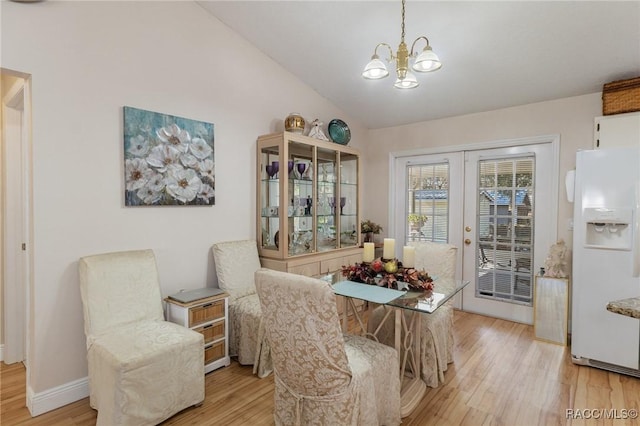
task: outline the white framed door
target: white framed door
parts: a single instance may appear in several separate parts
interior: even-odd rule
[[[557,232],[557,165],[551,142],[528,145],[470,151],[465,153],[463,279],[471,281],[463,293],[462,304],[463,310],[529,324],[533,324],[533,284],[538,268],[543,265],[549,247],[554,243]]]
[[[548,248],[556,242],[557,232],[558,172],[559,136],[545,136],[452,147],[446,152],[430,149],[422,153],[392,153],[390,177],[392,191],[389,227],[390,233],[397,241],[423,240],[448,242],[459,247],[456,278],[470,281],[455,304],[463,310],[530,324],[533,322],[532,297],[532,282],[538,267],[543,266]],[[417,229],[409,224],[409,214],[428,215],[427,224]],[[480,184],[480,169],[487,175],[493,166],[495,186],[487,187],[487,176]],[[507,187],[504,174],[511,169],[511,184]],[[480,202],[481,196],[493,196],[493,202]],[[448,176],[446,183],[441,189],[443,177]],[[487,281],[490,277],[492,282],[489,290]],[[446,227],[439,226],[446,219]]]

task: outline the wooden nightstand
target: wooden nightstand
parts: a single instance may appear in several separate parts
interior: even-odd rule
[[[205,373],[230,364],[228,345],[228,293],[223,293],[213,296],[195,300],[188,303],[183,303],[166,297],[167,307],[167,320],[181,325],[203,334],[204,338],[204,353]]]

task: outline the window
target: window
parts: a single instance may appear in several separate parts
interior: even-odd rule
[[[407,180],[406,208],[407,216],[405,224],[405,235],[407,235],[407,241],[425,241],[448,242],[449,216],[449,162],[443,163],[407,166]]]
[[[511,301],[530,305],[532,300],[532,269],[533,247],[532,235],[533,223],[533,190],[535,157],[481,160],[479,164],[477,229],[479,234],[478,243],[476,296],[480,297]]]

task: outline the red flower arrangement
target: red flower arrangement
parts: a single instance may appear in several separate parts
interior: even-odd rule
[[[400,283],[406,283],[409,289],[422,291],[433,290],[434,285],[433,280],[426,271],[413,268],[404,268],[401,262],[396,259],[388,260],[378,258],[369,263],[355,263],[357,264],[342,267],[342,275],[351,281],[391,288],[398,289]]]

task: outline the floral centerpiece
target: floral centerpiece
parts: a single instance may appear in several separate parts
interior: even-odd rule
[[[351,281],[386,287],[396,289],[402,288],[402,283],[405,283],[410,290],[427,291],[433,290],[434,285],[433,280],[426,271],[403,267],[401,262],[396,259],[387,260],[378,258],[369,263],[364,262],[342,267],[342,275]]]

